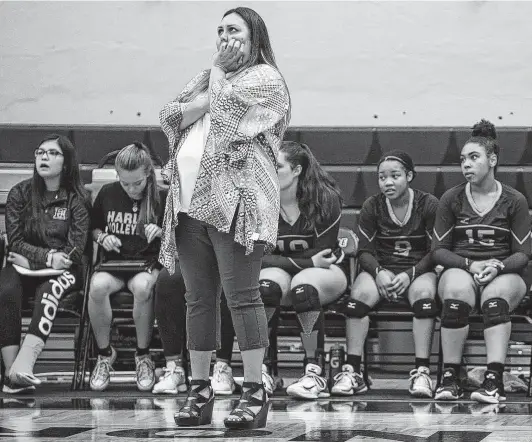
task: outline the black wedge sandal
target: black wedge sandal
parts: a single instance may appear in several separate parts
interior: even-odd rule
[[[185,405],[173,416],[177,425],[182,426],[197,426],[210,424],[212,419],[214,400],[214,394],[210,380],[192,380],[190,383],[190,387]],[[206,388],[209,388],[209,397],[207,398],[198,393]]]
[[[244,382],[242,386],[243,390],[249,389],[242,393],[240,400],[236,407],[224,421],[225,426],[230,429],[249,429],[264,428],[266,425],[270,402],[262,383]],[[262,400],[253,396],[262,389]],[[234,420],[229,417],[235,417],[239,418]],[[258,406],[258,410],[253,410]],[[253,418],[250,421],[249,417]]]

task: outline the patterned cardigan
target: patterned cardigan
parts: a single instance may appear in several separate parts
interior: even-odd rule
[[[246,255],[252,252],[256,241],[266,242],[266,251],[272,251],[276,243],[280,202],[279,187],[276,169],[278,151],[289,121],[290,102],[288,90],[281,74],[274,68],[264,63],[246,69],[230,78],[218,81],[211,87],[210,115],[211,123],[188,215],[213,226],[220,231],[229,233],[232,223],[236,220],[234,241],[246,247]],[[168,139],[170,154],[164,173],[169,177],[170,185],[163,224],[163,230],[159,260],[172,274],[175,270],[175,258],[176,254],[175,231],[180,210],[180,183],[176,158],[179,151],[192,126],[179,130],[185,104],[179,99],[211,71],[205,70],[191,80],[177,98],[164,106],[160,113],[161,126]]]

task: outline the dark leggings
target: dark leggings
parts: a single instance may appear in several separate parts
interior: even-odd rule
[[[45,342],[50,334],[57,312],[60,299],[81,287],[79,273],[76,269],[71,269],[58,276],[44,277],[32,277],[20,275],[13,266],[8,264],[0,273],[0,348],[20,344],[21,336],[23,299],[34,297],[33,315],[29,326],[28,333],[37,336]]]
[[[186,312],[185,293],[186,291],[184,282],[178,262],[176,264],[175,273],[171,276],[164,267],[159,274],[155,287],[155,316],[157,321],[159,332],[163,347],[165,357],[182,356],[185,331]]]

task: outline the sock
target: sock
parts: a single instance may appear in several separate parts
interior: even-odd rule
[[[457,377],[460,377],[461,364],[444,364],[444,369],[450,368],[454,369],[455,373]]]
[[[138,347],[136,349],[136,356],[142,356],[149,355],[150,351],[149,348],[146,348],[142,349]]]
[[[98,354],[105,357],[110,357],[112,354],[112,350],[110,345],[105,348],[101,349],[98,350]]]
[[[425,367],[429,368],[429,364],[430,364],[429,358],[417,358],[416,356],[415,360],[415,364],[416,368],[418,368],[422,366]]]
[[[361,373],[361,362],[362,358],[361,355],[354,355],[348,354],[347,357],[346,363],[352,366],[356,374],[357,373]]]
[[[487,369],[491,371],[495,371],[502,379],[502,377],[504,370],[504,365],[503,363],[493,362],[487,364]]]

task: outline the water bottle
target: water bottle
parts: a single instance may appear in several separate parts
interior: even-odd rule
[[[338,373],[342,371],[342,367],[345,363],[345,352],[344,347],[336,343],[331,348],[329,354],[329,385],[330,389],[334,383],[334,378]]]

